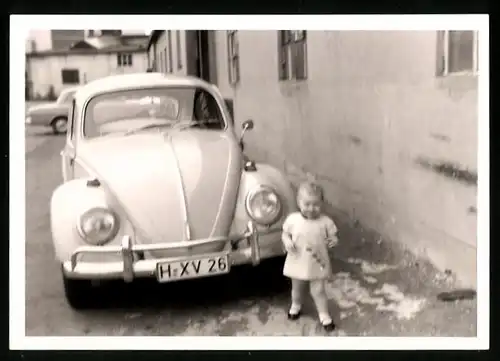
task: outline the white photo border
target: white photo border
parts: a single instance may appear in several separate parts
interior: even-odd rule
[[[10,20],[10,88],[10,225],[10,349],[56,349],[91,349],[98,350],[117,349],[182,350],[221,349],[225,350],[252,349],[274,350],[291,349],[313,350],[318,349],[385,349],[389,350],[406,349],[489,349],[489,252],[489,19],[487,15],[262,15],[257,22],[255,15],[175,15],[63,15],[11,15]],[[254,30],[274,30],[299,28],[309,30],[479,30],[479,60],[478,113],[478,188],[477,305],[478,311],[477,338],[448,338],[432,337],[416,338],[364,337],[362,344],[357,337],[336,337],[334,343],[329,337],[238,337],[229,339],[225,337],[26,337],[25,332],[25,232],[25,165],[24,94],[25,40],[30,29],[69,28],[88,28],[140,29],[145,27],[161,28],[168,23],[171,29]]]

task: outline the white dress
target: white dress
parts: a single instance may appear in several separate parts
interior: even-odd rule
[[[331,274],[331,268],[330,259],[328,253],[328,239],[336,236],[337,232],[337,228],[334,222],[327,216],[323,215],[316,219],[312,220],[304,218],[300,212],[294,212],[287,217],[283,225],[283,232],[290,234],[297,250],[294,252],[288,252],[284,265],[283,274],[290,278],[302,280],[316,280],[329,278]]]

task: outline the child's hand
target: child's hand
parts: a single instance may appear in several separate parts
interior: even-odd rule
[[[285,248],[288,253],[292,252],[292,253],[297,251],[297,248],[295,244],[291,239],[287,237],[284,241]]]
[[[328,239],[328,246],[329,248],[333,248],[333,247],[337,246],[338,242],[338,238],[337,237],[333,237]]]

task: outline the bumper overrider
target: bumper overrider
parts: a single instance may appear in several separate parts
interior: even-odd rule
[[[66,277],[77,279],[122,279],[126,282],[131,282],[136,278],[159,277],[159,265],[178,262],[185,263],[198,260],[198,270],[200,266],[199,259],[226,259],[229,266],[222,273],[228,273],[231,266],[236,265],[250,264],[256,267],[264,259],[285,255],[284,250],[279,239],[280,227],[258,230],[255,224],[250,221],[247,226],[247,231],[240,235],[229,237],[218,237],[203,239],[169,243],[145,244],[133,244],[131,236],[125,235],[122,239],[121,245],[105,246],[83,246],[76,249],[73,253],[70,261],[64,262],[63,266]],[[136,255],[146,252],[163,251],[183,249],[190,249],[200,246],[224,242],[226,246],[223,251],[217,253],[165,258],[141,259]],[[104,255],[106,254],[121,254],[122,261],[106,262],[83,262],[78,259],[86,255]],[[236,243],[240,245],[242,241],[246,241],[246,246],[235,248]],[[196,275],[195,277],[209,276],[212,274]]]

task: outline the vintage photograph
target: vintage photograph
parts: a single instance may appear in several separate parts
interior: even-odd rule
[[[480,32],[476,27],[414,30],[251,30],[182,30],[165,23],[167,29],[114,29],[110,30],[30,28],[25,38],[25,314],[25,336],[297,336],[344,337],[478,337],[478,244],[488,244],[490,239],[478,239],[478,186],[479,78],[484,76],[479,57]]]

